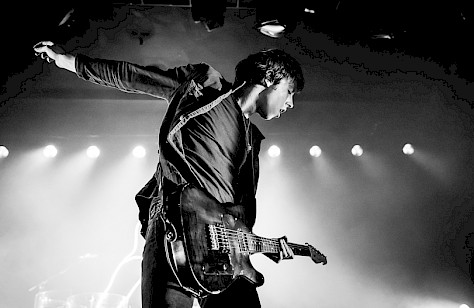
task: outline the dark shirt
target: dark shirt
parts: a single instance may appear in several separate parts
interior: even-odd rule
[[[247,140],[243,116],[239,106],[229,97],[206,113],[198,116],[189,121],[182,129],[182,136],[185,155],[188,159],[189,164],[192,171],[196,176],[199,182],[198,184],[203,187],[220,202],[227,202],[234,203],[237,194],[238,180],[240,169],[247,155],[247,148],[246,144]]]

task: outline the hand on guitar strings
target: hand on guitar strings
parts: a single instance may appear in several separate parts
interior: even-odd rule
[[[279,238],[280,250],[280,259],[293,259],[294,255],[293,251],[292,250],[288,245],[287,239],[286,236],[282,236],[284,237]]]
[[[294,255],[294,254],[291,248],[289,247],[286,236],[284,236],[278,239],[279,247],[279,252],[277,253],[265,253],[265,255],[275,262],[278,263],[282,260],[287,259],[293,259]]]

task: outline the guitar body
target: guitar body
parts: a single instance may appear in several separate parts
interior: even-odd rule
[[[211,196],[202,190],[190,185],[185,185],[180,193],[178,206],[171,205],[167,211],[168,225],[167,248],[168,260],[181,286],[197,297],[204,297],[210,294],[218,294],[227,288],[238,277],[244,277],[257,287],[263,284],[263,275],[255,270],[250,262],[249,253],[245,252],[246,234],[252,233],[239,217],[243,217],[239,212],[231,214],[226,205],[221,204]]]

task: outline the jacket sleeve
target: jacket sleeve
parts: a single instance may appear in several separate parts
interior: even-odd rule
[[[159,68],[155,66],[142,66],[128,62],[102,59],[91,58],[84,55],[77,55],[75,64],[77,75],[84,80],[100,85],[115,88],[124,92],[150,95],[161,99],[165,99],[169,103],[171,96],[180,84],[184,82],[193,69],[192,65],[183,66],[165,70]]]

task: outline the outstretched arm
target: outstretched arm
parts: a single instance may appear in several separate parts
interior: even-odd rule
[[[96,84],[115,88],[125,92],[132,93],[146,94],[169,101],[169,99],[176,89],[185,81],[191,72],[195,69],[193,65],[182,66],[165,70],[159,68],[155,66],[144,66],[124,61],[120,61],[92,58],[80,54],[74,55],[65,52],[64,49],[53,43],[48,41],[42,41],[34,46],[35,53],[49,62],[55,62],[56,66],[74,72],[81,78],[85,80]]]
[[[49,62],[54,62],[57,67],[65,69],[70,71],[76,73],[75,64],[75,56],[71,54],[65,52],[63,48],[57,45],[50,41],[41,41],[33,47],[37,55],[44,59],[45,59]]]

